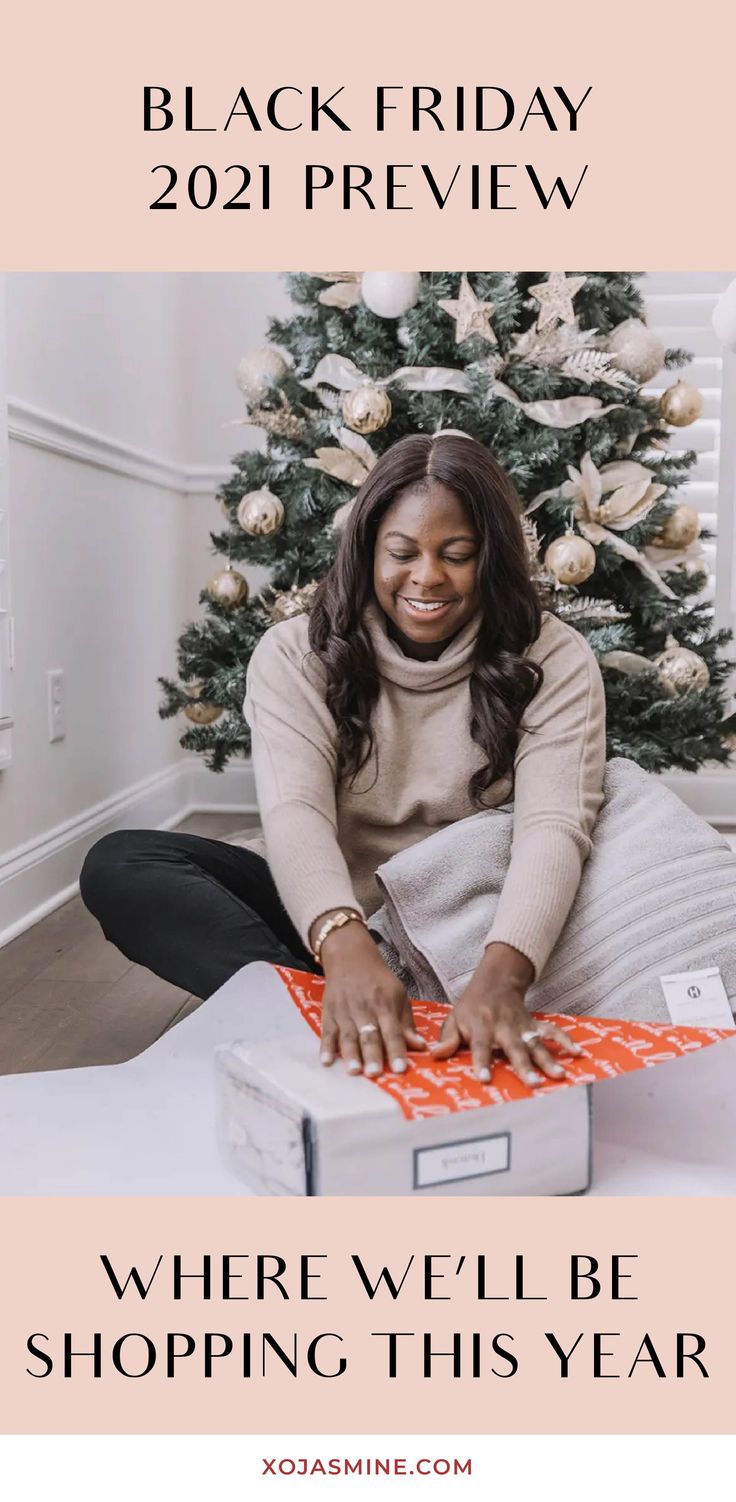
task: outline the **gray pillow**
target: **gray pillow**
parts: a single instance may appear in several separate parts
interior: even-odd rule
[[[660,975],[718,965],[733,1009],[736,1005],[736,856],[726,840],[663,785],[632,762],[618,757],[606,765],[604,801],[593,831],[591,848],[568,919],[542,974],[526,994],[530,1009],[668,1022]],[[456,822],[396,855],[379,868],[376,877],[386,900],[369,922],[386,960],[414,996],[432,1000],[456,1001],[481,958],[510,857],[513,822],[513,804]]]

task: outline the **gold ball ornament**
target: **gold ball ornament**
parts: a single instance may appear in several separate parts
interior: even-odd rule
[[[227,568],[218,572],[212,576],[205,587],[207,593],[213,601],[228,607],[236,606],[247,600],[249,591],[247,581],[240,572],[231,568]]]
[[[681,504],[667,517],[661,528],[651,539],[651,544],[660,548],[677,549],[686,549],[699,537],[700,527],[700,518],[698,512],[692,507],[686,504]]]
[[[596,566],[596,553],[593,545],[573,532],[569,532],[553,541],[546,550],[544,560],[545,567],[554,577],[559,585],[579,585],[591,576]]]
[[[277,532],[283,524],[285,512],[283,504],[277,495],[265,487],[245,494],[238,505],[237,512],[238,523],[245,532],[253,536],[269,536]]]
[[[662,394],[659,401],[659,413],[670,426],[683,427],[692,424],[702,415],[704,404],[702,393],[690,383],[679,380]]]
[[[606,344],[616,367],[641,385],[652,379],[663,366],[665,355],[665,346],[640,319],[629,319],[614,327],[607,339]]]
[[[344,420],[348,427],[360,434],[372,433],[381,429],[389,422],[392,412],[392,403],[386,390],[369,383],[347,392],[343,398],[342,409]]]
[[[212,723],[222,716],[223,711],[219,706],[199,700],[195,700],[184,708],[184,714],[191,722],[197,725],[207,725]]]
[[[693,690],[701,691],[709,684],[709,671],[706,663],[696,652],[680,646],[675,637],[667,636],[665,650],[652,660],[659,671],[660,680],[665,691],[670,697]]]
[[[237,373],[237,384],[248,402],[258,402],[271,390],[282,383],[287,374],[289,367],[283,356],[274,348],[268,346],[247,352],[239,363]]]

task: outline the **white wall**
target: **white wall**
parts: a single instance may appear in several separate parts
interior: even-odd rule
[[[276,275],[229,276],[16,274],[5,277],[6,311],[4,334],[10,441],[4,491],[9,492],[15,663],[11,678],[14,726],[1,737],[11,759],[0,775],[0,943],[69,892],[88,846],[109,826],[173,823],[191,799],[193,774],[179,745],[181,722],[159,720],[157,675],[175,670],[176,641],[184,623],[198,613],[198,591],[216,566],[208,535],[221,521],[213,496],[236,451],[263,442],[256,430],[225,425],[245,411],[234,375],[243,352],[265,341],[267,315],[290,306]],[[58,667],[65,676],[66,736],[56,743],[49,740],[47,674]],[[249,801],[249,778],[239,784],[235,802]]]
[[[0,933],[23,920],[28,911],[46,906],[75,879],[85,848],[108,824],[149,816],[156,822],[172,813],[177,767],[182,759],[176,724],[158,720],[156,674],[173,666],[177,630],[188,612],[185,502],[176,463],[185,453],[182,283],[173,277],[18,275],[6,277],[7,382],[10,414],[9,479],[14,644],[12,762],[0,775]],[[46,675],[51,668],[64,670],[66,738],[49,743]],[[147,455],[165,458],[160,473],[154,461],[147,480]]]
[[[244,415],[244,400],[235,383],[239,359],[250,349],[266,343],[266,324],[269,316],[288,316],[293,309],[284,280],[275,273],[182,275],[185,341],[188,352],[184,416],[189,458],[194,465],[227,465],[233,453],[247,447],[246,437],[253,429],[225,427],[229,422]]]
[[[183,314],[186,279],[164,274],[13,274],[7,277],[7,305],[8,395],[132,445],[174,460],[189,457],[184,451],[186,431],[183,412],[188,375]]]
[[[188,376],[184,398],[184,421],[193,473],[200,476],[200,492],[189,495],[187,507],[187,597],[191,615],[199,614],[198,593],[219,562],[212,553],[208,532],[221,528],[221,515],[214,500],[218,482],[228,474],[233,456],[239,452],[264,446],[263,434],[249,426],[231,426],[245,414],[245,403],[236,383],[237,364],[247,351],[267,343],[266,326],[269,316],[287,316],[292,307],[283,279],[275,273],[227,274],[184,275],[184,323]],[[245,569],[251,588],[259,589],[266,576],[262,569]]]

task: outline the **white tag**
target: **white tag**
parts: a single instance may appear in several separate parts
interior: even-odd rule
[[[736,1029],[736,1023],[718,966],[707,969],[659,976],[672,1023],[688,1026],[711,1027],[722,1029]]]
[[[510,1134],[505,1132],[455,1142],[424,1149],[414,1149],[414,1188],[423,1188],[438,1184],[458,1181],[508,1171],[510,1167]]]

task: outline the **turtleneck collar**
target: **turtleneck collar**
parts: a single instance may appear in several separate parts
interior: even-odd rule
[[[365,607],[363,619],[370,635],[381,677],[409,689],[420,692],[445,688],[471,675],[476,641],[480,627],[481,615],[478,611],[449,643],[437,659],[428,661],[412,658],[403,653],[399,645],[388,634],[385,614],[374,600]]]

